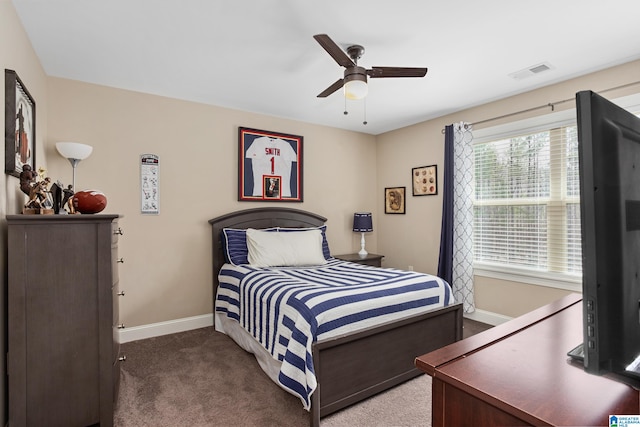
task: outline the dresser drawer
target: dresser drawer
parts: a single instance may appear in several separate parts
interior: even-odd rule
[[[112,278],[111,282],[112,286],[119,282],[119,267],[118,256],[118,252],[117,248],[112,248],[111,253],[111,261],[112,259],[111,268],[111,274]]]
[[[111,238],[112,245],[117,245],[119,237],[119,236],[123,235],[123,231],[122,230],[119,226],[117,221],[113,221],[111,229],[112,229]]]
[[[113,345],[112,362],[115,362],[117,360],[119,353],[120,340],[119,336],[121,328],[119,321],[119,284],[117,283],[112,289],[112,296],[113,318],[112,326],[113,340]]]
[[[381,267],[381,259],[366,259],[368,260],[355,261],[358,263],[364,265],[368,265],[376,267]]]
[[[356,263],[364,265],[368,265],[376,267],[382,267],[382,260],[384,257],[383,255],[375,254],[370,253],[363,257],[362,257],[357,253],[351,253],[353,254],[334,255],[334,258],[342,260]]]

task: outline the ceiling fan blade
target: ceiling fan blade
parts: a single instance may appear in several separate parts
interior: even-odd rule
[[[338,64],[344,67],[351,67],[356,65],[347,55],[328,35],[324,34],[319,34],[313,36],[316,40],[329,54]]]
[[[318,95],[317,96],[318,98],[322,98],[326,97],[330,95],[339,89],[342,88],[344,79],[339,79],[334,83]]]
[[[367,70],[367,74],[372,78],[402,77],[423,77],[426,75],[428,68],[402,67],[371,67],[373,69]]]

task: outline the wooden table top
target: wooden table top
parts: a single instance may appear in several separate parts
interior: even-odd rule
[[[638,414],[640,409],[638,391],[625,384],[607,378],[589,374],[569,359],[566,353],[582,341],[582,312],[581,295],[573,294],[545,307],[479,334],[417,358],[416,366],[433,376],[518,417],[536,425],[608,425],[608,415]]]

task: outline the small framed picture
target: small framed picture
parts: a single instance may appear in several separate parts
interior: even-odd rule
[[[273,176],[265,175],[263,179],[264,179],[263,188],[263,199],[273,199],[277,200],[281,199],[281,194],[280,190],[281,184],[281,176]]]
[[[406,187],[391,187],[389,188],[385,188],[385,214],[405,214],[405,197]]]
[[[437,195],[438,188],[437,187],[437,165],[417,167],[412,169],[412,180],[413,196]]]

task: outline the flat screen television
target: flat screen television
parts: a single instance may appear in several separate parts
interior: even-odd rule
[[[636,387],[640,384],[640,269],[640,118],[590,90],[576,93],[580,184],[582,254],[583,322],[583,365],[587,372],[600,375],[611,374]]]

